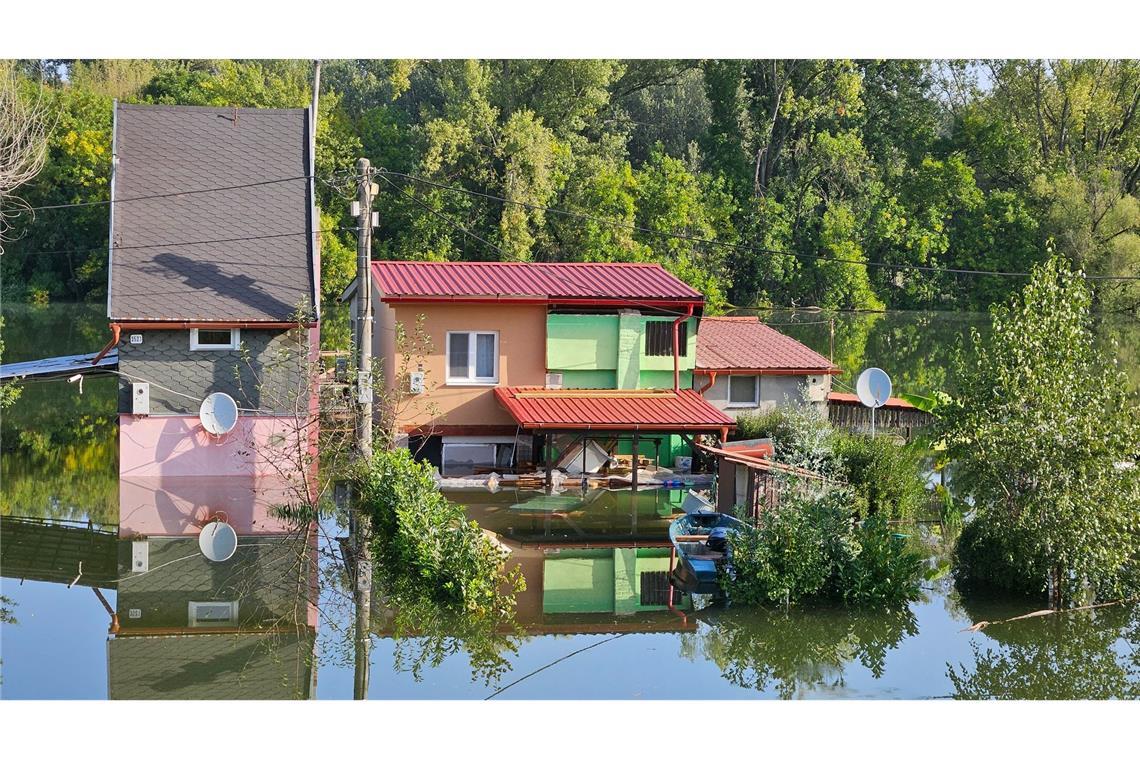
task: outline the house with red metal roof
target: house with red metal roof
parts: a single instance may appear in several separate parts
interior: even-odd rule
[[[698,336],[694,386],[707,402],[734,417],[741,413],[769,410],[777,406],[802,401],[805,397],[825,415],[832,376],[842,371],[829,360],[801,343],[760,322],[756,317],[712,317],[702,320]]]
[[[656,264],[377,261],[372,263],[373,353],[381,362],[385,389],[399,399],[392,422],[397,439],[448,476],[485,472],[533,471],[540,463],[550,464],[559,453],[590,440],[612,453],[623,446],[672,466],[675,455],[689,453],[693,435],[726,436],[733,420],[692,391],[696,349],[696,322],[703,310],[704,297]],[[355,285],[342,298],[354,298]]]

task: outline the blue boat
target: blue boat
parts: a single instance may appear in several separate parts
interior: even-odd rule
[[[680,516],[673,521],[669,529],[669,538],[673,545],[676,561],[672,571],[672,581],[677,588],[687,593],[704,594],[719,594],[718,568],[728,560],[728,537],[730,533],[746,528],[746,523],[728,515],[705,509]]]

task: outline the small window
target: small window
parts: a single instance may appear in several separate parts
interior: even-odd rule
[[[447,365],[447,382],[453,384],[494,384],[498,382],[498,332],[448,332],[446,337]]]
[[[197,329],[190,330],[190,350],[195,351],[204,351],[215,350],[220,351],[237,350],[240,346],[240,332],[239,328],[219,329]]]
[[[736,407],[753,407],[758,405],[759,376],[731,375],[729,379],[729,406]]]
[[[646,323],[645,356],[672,356],[673,351],[672,334],[672,321],[651,321]],[[678,338],[679,356],[687,356],[687,321],[680,323],[678,327]]]

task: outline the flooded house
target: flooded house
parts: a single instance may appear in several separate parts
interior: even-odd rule
[[[755,317],[718,317],[702,319],[697,342],[694,385],[706,401],[735,418],[738,414],[768,411],[779,406],[806,401],[819,409],[821,415],[826,416],[832,376],[841,374],[842,370],[826,358],[799,342],[762,323]]]
[[[705,298],[656,264],[376,261],[372,265],[374,355],[381,361],[387,392],[399,397],[393,423],[398,440],[447,476],[497,472],[526,472],[581,458],[580,473],[615,455],[647,457],[672,467],[676,455],[689,454],[693,436],[726,437],[733,420],[692,390],[698,322]],[[343,296],[354,298],[354,285]]]
[[[319,255],[317,250],[313,185],[313,130],[308,109],[264,109],[116,104],[114,116],[108,309],[112,339],[103,352],[117,348],[120,378],[120,473],[124,478],[253,475],[275,472],[278,468],[266,459],[266,442],[284,436],[310,405],[304,366],[318,346]],[[231,432],[221,436],[206,431],[198,418],[204,398],[222,392],[234,400],[238,419]]]

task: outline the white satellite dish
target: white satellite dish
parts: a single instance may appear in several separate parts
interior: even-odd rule
[[[887,403],[891,396],[892,388],[892,383],[886,372],[876,367],[865,369],[859,376],[856,383],[856,394],[863,405],[871,409],[871,436],[875,436],[875,410]]]
[[[234,399],[226,393],[216,392],[207,396],[201,404],[199,416],[203,428],[212,435],[217,436],[225,435],[235,427],[238,419],[238,408]]]
[[[201,553],[208,559],[215,562],[224,562],[230,559],[236,551],[237,545],[237,535],[235,530],[227,523],[219,521],[214,521],[207,524],[202,530],[199,536],[199,545]]]
[[[891,396],[892,388],[892,383],[887,373],[876,367],[872,367],[863,371],[857,379],[856,390],[859,399],[864,406],[871,408],[877,408],[885,405]]]

